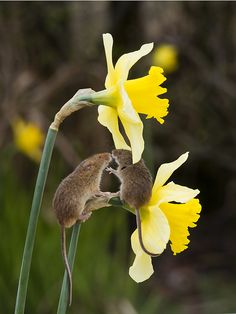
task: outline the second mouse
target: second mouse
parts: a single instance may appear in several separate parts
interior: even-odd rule
[[[140,245],[145,253],[151,256],[158,256],[159,254],[151,253],[146,247],[143,241],[142,230],[142,224],[140,214],[140,208],[146,204],[147,204],[151,197],[152,189],[152,178],[150,173],[144,162],[143,158],[138,162],[134,164],[132,162],[132,155],[131,151],[122,149],[116,149],[112,151],[112,156],[115,160],[119,167],[115,170],[112,168],[107,168],[107,171],[116,175],[119,179],[121,183],[120,190],[120,199],[126,203],[130,206],[135,209],[137,226]]]

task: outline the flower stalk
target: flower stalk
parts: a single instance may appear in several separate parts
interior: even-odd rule
[[[21,267],[16,300],[15,310],[14,314],[23,314],[25,310],[25,306],[27,291],[29,275],[36,232],[37,224],[42,201],[45,186],[53,149],[58,131],[60,125],[66,117],[70,115],[72,112],[77,111],[83,107],[93,105],[87,101],[91,100],[90,99],[90,94],[94,92],[90,89],[84,89],[78,91],[60,110],[55,116],[55,118],[53,122],[49,128],[45,142],[41,160],[33,198],[29,221],[23,254]]]
[[[57,134],[57,131],[49,128],[45,142],[44,148],[41,160],[37,179],[36,183],[35,188],[31,210],[28,227],[25,244],[23,255],[21,268],[18,286],[17,296],[15,310],[15,314],[23,314],[25,309],[25,305],[27,290],[30,269],[35,238],[36,232],[37,223],[43,195],[45,185],[47,176],[52,154],[53,149]]]

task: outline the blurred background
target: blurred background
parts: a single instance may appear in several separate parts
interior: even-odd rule
[[[186,151],[190,151],[189,161],[172,177],[175,182],[201,190],[200,199],[203,209],[197,228],[191,230],[189,249],[173,257],[169,248],[158,258],[154,259],[155,273],[149,280],[141,284],[134,283],[127,273],[134,257],[130,247],[130,236],[135,227],[135,218],[126,212],[115,208],[107,208],[94,213],[91,219],[82,226],[75,265],[73,303],[68,313],[95,314],[152,314],[156,313],[169,314],[208,314],[236,312],[236,253],[235,249],[236,231],[236,162],[236,137],[235,126],[236,104],[235,72],[236,64],[236,7],[234,2],[133,2],[0,2],[0,11],[0,212],[0,314],[13,313],[19,273],[34,186],[38,169],[41,148],[47,129],[57,110],[81,88],[103,89],[106,72],[106,66],[102,41],[102,33],[109,32],[114,36],[114,60],[125,52],[138,49],[142,43],[155,42],[157,50],[139,62],[130,73],[131,78],[145,75],[151,65],[163,65],[167,79],[163,85],[169,91],[162,96],[170,100],[169,114],[162,126],[153,119],[144,121],[145,125],[146,148],[144,156],[154,175],[160,163],[173,161]],[[54,151],[38,226],[29,283],[26,313],[44,314],[56,312],[64,266],[61,258],[59,229],[51,208],[52,197],[60,181],[83,159],[97,152],[111,151],[113,144],[109,132],[98,123],[96,110],[89,108],[75,113],[63,123]],[[118,182],[105,176],[103,189],[117,190]]]

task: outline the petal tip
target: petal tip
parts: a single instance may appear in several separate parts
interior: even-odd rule
[[[183,163],[187,160],[189,156],[189,152],[187,152],[183,154],[178,158],[183,161],[181,162]]]
[[[102,35],[103,39],[104,46],[108,44],[109,43],[111,45],[113,45],[113,38],[111,34],[109,33],[105,33]]]
[[[109,38],[113,38],[111,34],[109,33],[104,33],[102,34],[103,38],[107,38],[105,37]]]
[[[137,272],[137,271],[134,266],[131,266],[129,269],[129,275],[136,283],[140,283],[145,281],[149,279],[151,277],[154,272],[153,268],[148,274],[144,274],[140,272]]]
[[[150,53],[153,49],[154,45],[153,41],[152,43],[143,44],[141,47],[141,50],[146,52],[146,54]]]

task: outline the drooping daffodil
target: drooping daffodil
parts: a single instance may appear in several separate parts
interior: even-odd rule
[[[143,123],[137,113],[146,114],[148,118],[154,117],[161,123],[165,122],[163,119],[168,113],[167,109],[169,104],[168,99],[164,99],[157,97],[166,92],[166,88],[160,86],[166,79],[162,73],[162,69],[158,67],[151,67],[148,75],[136,79],[128,80],[129,71],[136,62],[144,56],[151,52],[153,48],[153,43],[146,44],[142,45],[140,49],[136,51],[122,55],[114,66],[112,57],[113,39],[110,34],[103,34],[103,40],[107,64],[107,76],[105,82],[105,90],[91,95],[92,102],[99,104],[98,113],[99,111],[98,121],[103,125],[108,128],[112,135],[115,146],[118,149],[132,149],[133,163],[138,162],[141,158],[144,149],[143,130]],[[119,119],[122,124],[129,141],[130,147],[126,142],[119,129]]]
[[[199,214],[201,210],[201,206],[198,199],[195,198],[200,191],[176,184],[172,182],[166,183],[175,170],[179,168],[188,158],[188,152],[179,157],[176,161],[163,164],[159,167],[153,187],[151,199],[147,205],[140,209],[142,228],[142,236],[145,247],[150,251],[156,254],[161,254],[165,249],[169,240],[171,243],[171,248],[174,255],[187,249],[189,241],[188,237],[189,233],[188,228],[192,228],[196,226],[195,222],[199,219]],[[132,266],[129,268],[129,273],[133,280],[140,282],[147,280],[153,273],[152,258],[143,251],[139,242],[137,228],[131,236],[131,242],[132,248],[136,256]]]
[[[18,150],[20,151],[36,162],[39,162],[41,157],[42,149],[42,145],[44,140],[44,136],[43,133],[39,127],[35,124],[31,122],[27,122],[22,119],[18,118],[13,121],[12,126],[14,137],[14,142]]]

